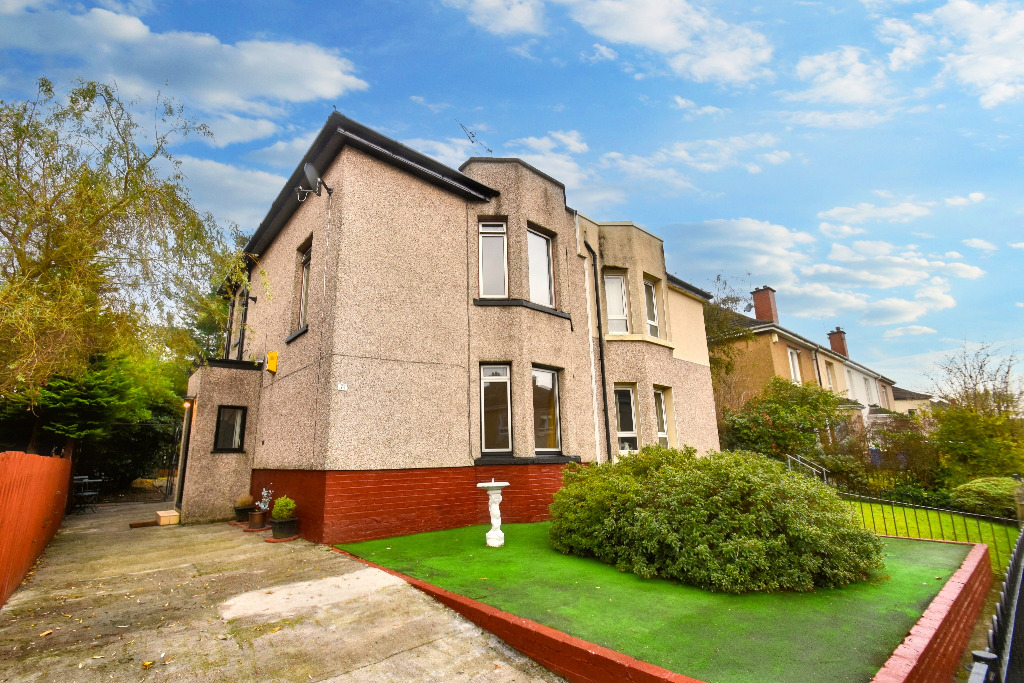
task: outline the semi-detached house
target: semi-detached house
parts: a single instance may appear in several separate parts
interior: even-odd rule
[[[238,495],[268,488],[296,499],[303,537],[322,542],[347,541],[485,522],[485,497],[474,484],[493,479],[512,483],[504,492],[503,520],[526,521],[546,518],[552,492],[561,485],[561,469],[567,462],[603,463],[646,444],[691,445],[702,451],[719,448],[701,304],[710,296],[667,273],[662,241],[635,224],[595,222],[566,205],[564,184],[517,159],[471,158],[457,171],[334,112],[244,248],[252,257],[249,287],[235,293],[223,358],[209,359],[191,376],[176,504],[185,522],[227,518]],[[305,164],[324,181],[320,195],[296,192],[306,181]]]

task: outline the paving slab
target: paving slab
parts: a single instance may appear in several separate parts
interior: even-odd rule
[[[27,579],[0,611],[0,681],[233,681],[435,681],[558,682],[563,680],[397,578],[309,542],[264,543],[265,533],[248,533],[226,523],[129,529],[128,522],[151,520],[167,503],[100,505],[97,513],[69,516]]]

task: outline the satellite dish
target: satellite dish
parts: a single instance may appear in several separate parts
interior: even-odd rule
[[[306,162],[303,169],[306,180],[311,189],[307,189],[301,186],[295,188],[299,202],[305,201],[310,193],[314,193],[319,197],[321,194],[321,186],[327,190],[328,195],[331,195],[333,191],[331,187],[327,186],[319,175],[313,164]]]

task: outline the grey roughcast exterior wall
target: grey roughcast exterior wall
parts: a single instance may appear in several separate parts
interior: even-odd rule
[[[618,456],[614,387],[624,383],[634,390],[637,445],[667,440],[673,445],[692,444],[702,450],[718,448],[699,289],[671,285],[660,239],[631,224],[595,223],[566,206],[564,185],[518,159],[472,158],[458,172],[334,112],[246,247],[251,257],[250,290],[236,292],[225,353],[232,361],[202,365],[189,382],[195,400],[181,514],[186,522],[229,517],[231,505],[257,471],[349,472],[599,462]],[[628,275],[631,334],[609,334],[604,272]],[[294,187],[305,183],[302,167],[310,162],[333,192],[297,201]],[[501,447],[485,447],[482,423],[499,430]],[[220,405],[245,408],[245,433],[238,435],[237,411],[219,412]],[[488,380],[488,406],[483,400],[482,369],[497,375]],[[492,252],[482,265],[479,255],[485,239]],[[659,303],[644,308],[646,286]],[[508,396],[498,416],[493,396]],[[587,244],[599,250],[599,263],[592,263]],[[656,334],[648,327],[650,315],[658,319]]]

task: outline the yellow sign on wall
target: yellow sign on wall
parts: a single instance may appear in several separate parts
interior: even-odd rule
[[[267,353],[267,360],[266,367],[268,371],[272,373],[277,373],[278,352],[272,351]]]

